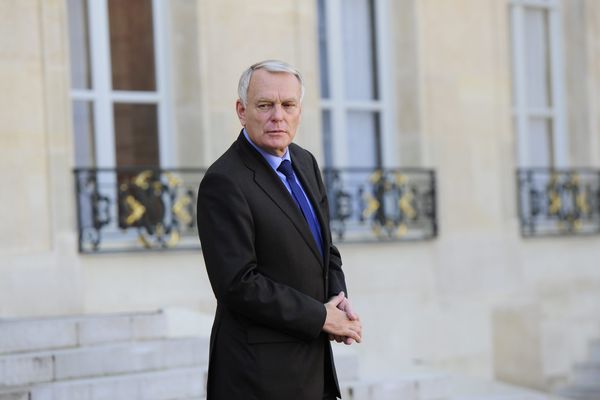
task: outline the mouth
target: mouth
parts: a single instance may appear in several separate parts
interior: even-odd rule
[[[273,135],[285,134],[288,132],[284,130],[269,130],[265,132],[268,133],[266,134]]]

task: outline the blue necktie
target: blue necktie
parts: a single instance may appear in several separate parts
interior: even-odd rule
[[[323,253],[320,230],[318,222],[315,215],[311,211],[310,207],[304,194],[301,188],[294,178],[294,174],[291,162],[288,160],[283,160],[277,170],[284,174],[292,192],[292,196],[296,202],[305,218],[312,234],[322,255]]]

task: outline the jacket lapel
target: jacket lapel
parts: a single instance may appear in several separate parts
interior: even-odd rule
[[[298,156],[295,145],[290,145],[290,151],[292,155],[292,159],[295,172],[301,182],[304,189],[313,207],[320,225],[324,255],[325,260],[324,261],[325,265],[328,265],[329,246],[330,246],[328,231],[329,233],[329,227],[327,224],[321,208],[321,201],[324,199],[322,195],[316,196],[320,193],[315,179],[309,179],[315,172],[312,163],[307,163],[305,158]]]
[[[281,209],[301,235],[306,243],[311,249],[313,253],[321,264],[323,259],[311,233],[309,226],[294,199],[293,199],[280,179],[267,162],[247,141],[242,132],[238,138],[237,142],[240,153],[245,164],[248,168],[254,172],[254,181],[276,205],[277,207]],[[307,194],[313,203],[313,207],[318,214],[318,207],[314,205],[314,197],[306,187]],[[320,215],[318,220],[321,221]],[[304,180],[302,182],[304,186]]]

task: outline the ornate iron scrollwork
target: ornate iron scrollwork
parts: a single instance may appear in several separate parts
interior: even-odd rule
[[[182,226],[189,226],[192,222],[192,211],[190,192],[178,193],[182,181],[171,173],[145,170],[119,185],[119,225],[122,229],[137,228],[140,242],[146,248],[160,248],[176,246],[180,239]]]
[[[148,249],[161,249],[179,247],[183,237],[192,238],[193,247],[198,247],[195,229],[195,205],[194,194],[200,179],[195,179],[193,183],[186,185],[179,175],[188,174],[197,176],[203,175],[204,170],[176,170],[92,169],[80,169],[75,171],[77,179],[80,237],[80,252],[94,252],[104,250],[130,250],[142,247]],[[135,243],[129,232],[137,232]]]
[[[325,178],[332,201],[332,230],[340,240],[397,240],[434,238],[437,234],[435,203],[434,172],[429,170],[420,170],[382,169],[372,170],[356,169],[331,169],[325,171]]]
[[[97,251],[102,240],[102,228],[111,222],[110,213],[110,199],[101,193],[98,185],[97,174],[92,171],[84,171],[76,176],[76,184],[78,195],[77,201],[78,209],[79,233],[80,240],[79,247],[82,252],[84,248],[84,243],[89,249]]]
[[[195,195],[199,183],[204,173],[203,169],[149,169],[120,168],[116,169],[75,169],[77,196],[80,252],[87,253],[106,251],[128,251],[152,249],[199,249],[195,213],[196,200]],[[334,169],[323,172],[328,189],[332,231],[338,241],[379,241],[428,239],[436,236],[435,199],[434,172],[427,170],[412,170]]]
[[[560,170],[534,168],[518,170],[517,175],[519,190],[519,213],[522,236],[575,235],[596,233],[600,232],[600,176],[598,172],[586,169]]]

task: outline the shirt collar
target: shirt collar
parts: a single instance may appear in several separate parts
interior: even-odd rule
[[[271,154],[262,149],[255,144],[250,138],[244,127],[243,132],[246,139],[265,159],[271,167],[271,168],[277,172],[277,169],[283,160],[287,160],[291,162],[291,156],[289,151],[289,147],[286,149],[285,154],[281,157]]]

